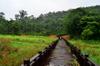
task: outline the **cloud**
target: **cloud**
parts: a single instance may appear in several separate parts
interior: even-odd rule
[[[48,12],[51,11],[51,12],[54,11],[59,11],[66,10],[79,7],[84,7],[94,5],[100,5],[100,1],[98,0],[90,0],[92,1],[88,0],[0,0],[0,11],[4,12],[6,15],[7,20],[9,18],[14,18],[14,16],[17,12],[18,14],[18,11],[23,9],[27,11],[29,14],[29,15],[34,14],[32,15],[39,16],[42,12],[43,14]]]

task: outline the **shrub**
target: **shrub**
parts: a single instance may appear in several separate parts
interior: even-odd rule
[[[93,32],[89,29],[85,29],[82,33],[82,39],[91,39],[91,38],[93,34]]]

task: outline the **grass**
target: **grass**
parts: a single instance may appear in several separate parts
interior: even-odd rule
[[[75,40],[74,39],[69,41],[71,42],[71,43],[76,46],[82,50],[82,53],[87,54],[89,54],[89,59],[96,63],[96,64],[100,65],[100,41],[94,40],[87,40],[89,41],[85,40],[77,40],[79,39]]]
[[[24,59],[26,59],[30,58],[36,54],[39,52],[37,51],[40,51],[44,49],[46,47],[53,41],[56,39],[52,39],[48,37],[40,36],[22,36],[8,35],[0,35],[0,66],[20,66]]]

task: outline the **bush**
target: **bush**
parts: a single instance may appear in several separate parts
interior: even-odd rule
[[[85,29],[82,33],[82,39],[91,39],[93,34],[93,32],[89,29]]]

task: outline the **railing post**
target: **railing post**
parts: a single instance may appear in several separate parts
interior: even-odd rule
[[[30,66],[30,60],[24,60],[24,66]]]
[[[38,56],[37,54],[36,56],[31,58],[32,59],[25,59],[22,65],[21,63],[21,66],[40,66],[44,65],[42,63],[45,59],[45,58],[49,56],[49,55],[55,47],[57,44],[58,40],[55,41],[55,42],[44,49],[44,51],[42,51],[38,52]],[[43,65],[41,65],[41,64],[42,64]]]

